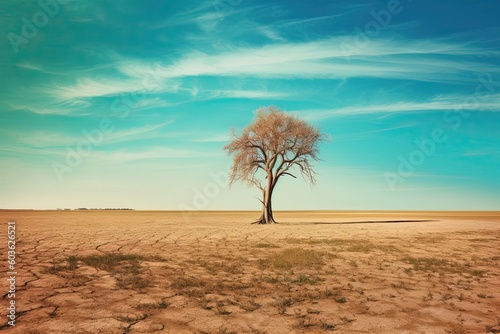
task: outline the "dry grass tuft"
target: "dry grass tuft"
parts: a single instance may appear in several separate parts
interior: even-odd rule
[[[243,310],[250,312],[252,312],[260,308],[262,306],[254,300],[250,300],[245,302],[244,302],[239,305]]]
[[[144,289],[150,286],[152,282],[140,276],[135,274],[131,275],[127,275],[121,274],[117,277],[117,287],[120,289],[130,289],[139,290]]]
[[[42,272],[44,273],[53,274],[51,275],[56,275],[60,272],[67,269],[68,268],[64,266],[52,265],[54,266],[44,268]]]
[[[325,245],[332,246],[338,248],[343,251],[350,252],[360,252],[367,253],[373,250],[377,250],[381,251],[385,253],[396,253],[401,251],[398,248],[392,245],[376,244],[371,243],[367,240],[359,239],[341,239],[337,238],[331,239],[308,239],[288,238],[284,240],[291,244],[298,244],[321,245]]]
[[[119,266],[123,264],[123,262],[136,263],[141,260],[145,260],[143,256],[132,254],[108,253],[107,254],[97,255],[92,255],[78,258],[85,264],[93,267],[98,269],[105,270],[111,272],[115,270]]]
[[[207,283],[207,282],[199,278],[192,276],[182,276],[175,278],[171,283],[171,287],[175,289],[180,289],[193,288],[198,287],[196,288],[205,287]]]
[[[285,277],[284,281],[286,282],[300,284],[298,285],[307,284],[314,285],[318,283],[319,282],[324,281],[324,279],[316,276],[313,276],[305,274],[300,274],[295,278]]]
[[[267,268],[272,267],[278,269],[289,270],[295,268],[317,268],[323,264],[323,253],[318,251],[305,249],[301,248],[290,248],[271,255],[267,259],[259,261],[262,268]]]
[[[204,268],[211,274],[216,274],[222,271],[228,273],[233,274],[237,274],[242,273],[242,269],[239,263],[230,262],[226,261],[209,261],[199,260],[198,259],[197,264]]]
[[[469,266],[463,265],[457,262],[444,259],[434,258],[414,258],[410,257],[403,260],[413,266],[413,270],[418,271],[428,272],[445,273],[467,273],[474,276],[482,276],[484,273],[484,271],[471,269]]]
[[[168,307],[169,305],[169,304],[163,301],[159,302],[151,303],[145,303],[137,305],[137,307],[136,308],[140,310],[159,309],[164,309]]]
[[[71,270],[75,270],[77,267],[77,262],[78,260],[76,256],[69,256],[67,259],[68,264],[67,265],[67,269]]]
[[[117,288],[122,289],[130,289],[141,290],[151,286],[152,282],[149,280],[141,276],[141,261],[164,261],[161,257],[155,256],[150,257],[133,254],[111,253],[94,255],[82,257],[71,257],[67,259],[70,267],[73,263],[75,267],[78,260],[82,261],[85,264],[101,270],[107,271],[113,274],[117,281]]]
[[[308,239],[290,238],[286,238],[285,241],[292,244],[304,244],[315,245],[322,244],[336,246],[343,246],[350,245],[350,244],[358,242],[357,240],[349,239]]]
[[[139,321],[144,320],[149,316],[146,314],[143,314],[139,315],[135,315],[137,316],[131,315],[119,315],[114,317],[114,319],[115,319],[122,322],[133,323]]]
[[[286,313],[287,308],[291,306],[293,303],[292,299],[288,298],[280,297],[274,301],[274,306],[278,308],[278,311],[280,315],[282,315]]]
[[[256,248],[280,248],[279,246],[269,243],[259,243],[254,246]]]

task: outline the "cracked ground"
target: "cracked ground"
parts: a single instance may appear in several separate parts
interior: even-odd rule
[[[10,327],[3,316],[0,329],[15,333],[379,333],[500,333],[500,216],[499,212],[483,213],[396,212],[392,213],[348,212],[277,212],[276,217],[280,224],[266,226],[250,225],[259,213],[247,212],[204,212],[190,213],[149,211],[0,211],[0,222],[15,221],[17,229],[17,258],[16,327]],[[5,233],[1,233],[2,272],[7,272],[7,241]],[[2,278],[1,290],[3,314],[8,304],[8,282]]]

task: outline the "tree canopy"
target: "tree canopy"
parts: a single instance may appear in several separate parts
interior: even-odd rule
[[[230,174],[230,183],[241,181],[245,182],[250,186],[255,186],[262,191],[262,216],[257,222],[262,224],[275,222],[272,212],[272,205],[271,200],[274,188],[281,177],[286,176],[297,177],[293,173],[297,170],[309,181],[313,184],[315,183],[315,173],[311,161],[318,161],[318,144],[327,138],[319,132],[318,128],[297,117],[287,113],[276,107],[270,106],[256,109],[254,121],[242,131],[241,136],[232,131],[232,141],[224,147],[233,158],[233,163]]]

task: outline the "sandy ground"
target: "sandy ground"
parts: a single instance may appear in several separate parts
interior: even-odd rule
[[[2,270],[1,330],[17,333],[366,333],[500,333],[500,213],[389,212],[277,212],[276,217],[280,224],[269,226],[249,225],[259,215],[254,212],[201,212],[197,213],[122,211],[0,211]],[[17,222],[16,327],[5,325],[8,302],[6,222],[10,220]]]

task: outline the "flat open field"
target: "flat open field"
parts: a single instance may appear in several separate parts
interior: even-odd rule
[[[202,212],[190,213],[151,211],[0,211],[2,274],[1,326],[6,324],[7,290],[7,220],[16,221],[17,255],[16,327],[3,326],[6,332],[27,333],[380,333],[500,333],[500,212],[278,212],[274,215],[280,224],[267,226],[249,225],[259,214],[255,212]]]

